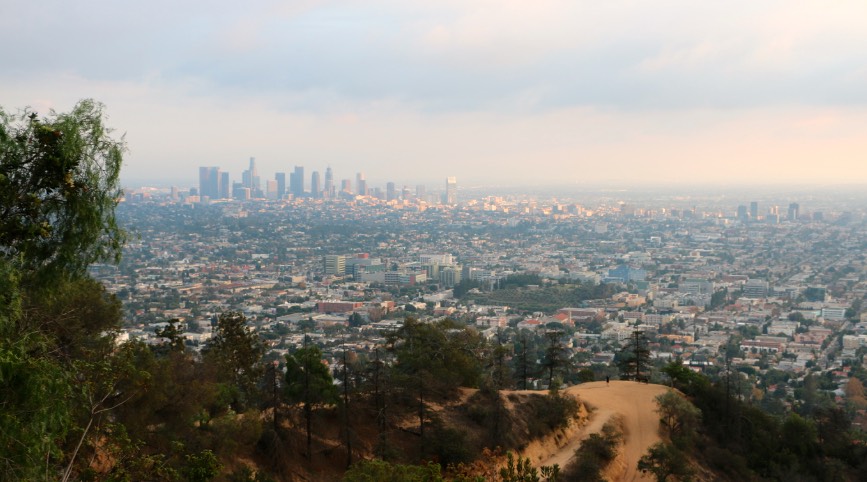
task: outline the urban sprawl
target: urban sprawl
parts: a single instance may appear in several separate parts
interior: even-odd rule
[[[867,288],[867,229],[864,200],[842,193],[795,195],[753,190],[751,198],[732,193],[700,194],[605,192],[552,196],[460,190],[451,176],[441,188],[369,187],[362,173],[336,184],[330,167],[322,180],[316,171],[307,181],[303,168],[261,182],[253,159],[238,183],[217,168],[201,167],[197,189],[128,189],[117,213],[133,237],[119,266],[95,265],[90,271],[124,302],[127,324],[122,337],[158,343],[157,330],[178,319],[188,345],[196,349],[207,343],[219,312],[238,311],[266,342],[273,360],[310,340],[320,345],[333,367],[344,349],[369,353],[409,316],[425,321],[448,317],[473,326],[488,338],[508,341],[536,336],[543,345],[546,333],[556,333],[569,356],[560,377],[568,383],[615,374],[617,354],[637,330],[647,337],[656,367],[678,358],[696,371],[736,370],[740,395],[775,411],[800,403],[805,377],[811,375],[838,404],[847,404],[847,383],[862,366],[867,344],[867,314],[862,307]],[[535,388],[545,388],[546,378],[538,371],[530,380]],[[656,368],[651,376],[664,383],[664,375]],[[863,428],[863,408],[854,419]]]

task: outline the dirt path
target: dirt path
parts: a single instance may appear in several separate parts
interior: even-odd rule
[[[624,444],[621,448],[620,463],[622,467],[621,475],[614,480],[621,481],[649,481],[654,479],[642,475],[636,468],[638,459],[646,452],[648,447],[659,440],[658,430],[659,422],[654,397],[668,390],[665,386],[623,381],[611,381],[607,387],[605,382],[592,382],[569,388],[566,392],[577,395],[581,400],[596,408],[588,424],[571,440],[554,454],[536,464],[536,466],[558,464],[562,467],[566,466],[583,440],[592,433],[599,432],[604,424],[614,415],[621,415],[624,429]]]

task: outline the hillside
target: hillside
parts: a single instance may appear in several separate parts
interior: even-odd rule
[[[669,389],[665,386],[623,381],[611,381],[609,386],[604,382],[591,382],[568,388],[566,392],[574,396],[591,409],[591,413],[585,424],[575,431],[569,439],[558,443],[550,442],[542,446],[535,444],[530,446],[524,455],[530,457],[535,466],[559,464],[562,468],[566,466],[583,440],[592,433],[598,433],[607,421],[618,418],[624,432],[624,443],[618,456],[609,468],[606,475],[613,481],[631,481],[652,480],[652,477],[642,475],[636,468],[638,459],[646,452],[648,447],[659,440],[659,417],[655,411],[656,407],[654,398]]]

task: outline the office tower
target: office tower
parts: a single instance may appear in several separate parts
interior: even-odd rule
[[[220,191],[220,198],[225,199],[231,198],[231,185],[229,176],[229,172],[221,172],[220,183],[219,187]]]
[[[172,201],[177,201],[179,198],[179,190],[176,186],[172,186],[171,189],[170,193],[170,197]]]
[[[249,194],[249,188],[246,188],[242,182],[235,182],[232,186],[232,198],[239,200],[243,200],[248,195],[244,193],[245,189]]]
[[[341,276],[345,274],[346,270],[346,256],[340,255],[324,255],[325,274],[339,275]]]
[[[416,188],[416,198],[420,201],[426,201],[426,189],[425,185],[417,185]]]
[[[388,182],[386,188],[386,200],[389,201],[395,200],[397,197],[396,191],[396,187],[394,182]]]
[[[283,172],[276,172],[275,175],[275,179],[277,183],[277,198],[282,200],[285,196],[286,192],[286,174]]]
[[[758,202],[754,201],[753,200],[750,204],[750,216],[751,220],[756,221],[758,218]]]
[[[799,217],[799,204],[797,203],[790,203],[788,209],[788,220],[791,221],[797,221]]]
[[[290,192],[295,198],[299,198],[304,196],[304,166],[294,166],[294,172],[290,174]]]
[[[766,298],[769,292],[769,282],[759,279],[748,279],[746,283],[744,284],[742,292],[744,297],[753,299]]]
[[[748,215],[747,206],[745,205],[739,205],[737,209],[737,219],[745,223],[748,222]]]
[[[456,177],[452,176],[447,177],[446,184],[446,189],[444,198],[445,204],[453,205],[457,203],[457,184]]]
[[[311,197],[318,199],[318,198],[322,197],[321,183],[320,178],[320,173],[317,171],[313,171],[311,178]]]
[[[334,185],[333,172],[331,167],[327,167],[324,178],[324,190],[325,196],[330,198],[334,196]]]
[[[216,199],[220,197],[220,171],[218,167],[200,167],[199,174],[199,194],[202,198],[207,197],[211,199]]]
[[[249,163],[249,169],[245,171],[242,175],[242,179],[244,186],[251,189],[255,191],[260,189],[260,180],[257,169],[255,161],[255,157],[251,157]]]
[[[209,177],[211,168],[207,167],[199,167],[199,186],[198,191],[204,195],[204,193],[208,192],[209,186]]]
[[[367,187],[364,172],[359,172],[356,176],[356,184],[357,194],[363,196],[367,194]]]
[[[351,194],[352,192],[352,187],[351,180],[349,179],[345,179],[341,181],[341,191],[347,193]]]

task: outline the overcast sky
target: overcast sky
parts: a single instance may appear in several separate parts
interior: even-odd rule
[[[129,180],[196,180],[198,165],[219,166],[238,181],[250,155],[256,157],[263,178],[302,164],[310,172],[332,166],[339,181],[363,170],[372,184],[390,180],[410,184],[457,176],[459,183],[776,183],[867,183],[867,1],[613,0],[504,0],[232,1],[0,0],[0,104],[7,110],[28,106],[39,112],[68,110],[79,98],[91,97],[106,104],[110,124],[126,136],[129,149],[123,177]]]

